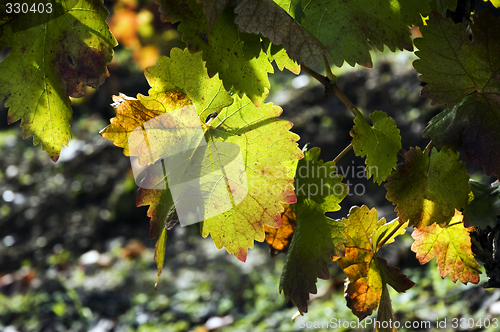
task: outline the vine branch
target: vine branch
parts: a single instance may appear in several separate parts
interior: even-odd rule
[[[357,116],[359,111],[355,106],[349,99],[340,89],[335,82],[331,80],[327,77],[322,75],[310,68],[304,65],[301,65],[301,68],[308,74],[317,80],[323,85],[325,86],[325,95],[332,94],[336,95],[347,108],[352,112],[354,116]],[[327,68],[327,73],[329,70],[329,65]],[[332,73],[332,76],[336,78]]]
[[[353,148],[352,143],[350,143],[346,148],[335,157],[333,161],[335,164],[349,151]]]

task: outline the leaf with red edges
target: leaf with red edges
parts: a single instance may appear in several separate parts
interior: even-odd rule
[[[462,222],[462,214],[457,211],[450,225],[443,228],[436,224],[431,225],[421,229],[415,229],[411,236],[416,240],[410,249],[416,253],[417,258],[421,264],[425,264],[435,257],[437,257],[437,266],[442,278],[445,278],[448,274],[453,282],[459,280],[466,285],[468,282],[479,283],[480,266],[475,260],[471,248],[471,241],[469,232],[473,231],[473,227],[465,228]]]

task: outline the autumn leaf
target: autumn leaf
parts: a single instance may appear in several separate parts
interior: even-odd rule
[[[436,224],[431,225],[421,229],[415,229],[411,236],[416,240],[412,245],[411,250],[416,253],[417,258],[421,264],[425,264],[435,257],[437,257],[437,264],[441,277],[445,278],[448,274],[453,282],[459,280],[466,285],[468,282],[479,283],[480,266],[475,260],[471,248],[471,241],[469,232],[473,231],[473,228],[465,228],[462,222],[462,214],[457,210],[450,225],[443,228]]]
[[[77,98],[83,96],[86,85],[97,89],[109,74],[106,66],[111,60],[117,42],[109,30],[105,20],[108,14],[102,2],[98,0],[83,0],[74,2],[59,1],[50,1],[52,12],[29,14],[11,17],[2,27],[0,38],[0,45],[12,48],[5,60],[0,63],[0,99],[6,99],[5,106],[10,108],[7,118],[9,125],[21,119],[22,135],[24,139],[32,135],[34,145],[41,143],[42,149],[46,151],[53,161],[57,161],[63,145],[67,145],[71,136],[70,125],[72,114],[70,97]],[[31,5],[36,3],[31,0],[25,2]]]
[[[397,211],[401,222],[409,221],[409,225],[421,228],[436,223],[443,225],[449,222],[454,215],[456,209],[463,209],[467,204],[470,187],[468,182],[469,177],[462,162],[458,161],[458,153],[446,148],[438,152],[434,147],[430,156],[424,151],[417,147],[416,149],[412,148],[404,155],[405,162],[397,165],[396,171],[388,177],[386,186],[387,192],[386,198],[396,205],[395,211]]]
[[[373,67],[369,51],[371,49],[368,40],[381,52],[386,44],[392,52],[398,49],[414,50],[408,26],[422,24],[420,13],[428,13],[430,9],[426,1],[402,0],[397,1],[381,0],[361,0],[354,3],[347,1],[302,0],[303,16],[299,22],[302,26],[311,32],[328,50],[331,58],[336,66],[341,67],[345,61],[352,66],[359,64],[366,67]]]
[[[432,100],[433,104],[445,104],[449,107],[456,105],[465,97],[473,92],[484,94],[497,94],[497,100],[500,93],[500,33],[500,19],[496,19],[491,12],[486,10],[481,12],[476,15],[470,25],[473,38],[471,42],[462,24],[456,24],[450,19],[444,18],[435,12],[431,14],[426,26],[420,28],[423,38],[416,39],[415,44],[418,49],[416,55],[420,58],[414,62],[414,67],[421,75],[420,80],[428,83],[422,90],[421,95]]]
[[[320,148],[314,148],[304,153],[304,158],[298,162],[295,174],[295,182],[297,203],[293,204],[297,225],[289,248],[280,282],[280,292],[283,291],[286,301],[290,300],[302,312],[307,312],[307,303],[310,293],[317,294],[316,282],[318,278],[329,279],[328,265],[333,263],[333,257],[343,256],[345,237],[341,231],[346,227],[340,222],[326,217],[324,213],[340,210],[339,204],[346,195],[348,190],[347,186],[341,182],[343,178],[335,172],[335,164],[331,162],[324,162],[319,160]]]
[[[288,13],[272,0],[241,0],[234,11],[237,15],[235,22],[239,27],[241,32],[260,34],[269,39],[275,45],[282,45],[292,59],[301,64],[313,67],[321,63],[324,56],[328,55],[328,51],[310,32],[299,25]]]
[[[203,51],[203,56],[209,75],[212,76],[218,73],[220,78],[224,83],[225,89],[229,91],[233,88],[241,97],[243,93],[247,95],[258,108],[267,96],[270,85],[268,78],[268,73],[272,73],[273,69],[267,56],[262,49],[259,36],[240,32],[238,26],[234,23],[235,15],[232,8],[228,7],[221,13],[209,29],[202,6],[193,0],[182,1],[178,0],[162,0],[160,8],[164,20],[174,23],[181,21],[178,30],[183,33],[183,39],[191,52]]]
[[[291,240],[297,224],[295,212],[295,205],[284,205],[285,210],[281,216],[281,226],[277,228],[265,225],[264,228],[266,235],[266,242],[270,245],[271,251],[271,258],[282,252],[286,253],[290,244]]]
[[[224,203],[220,196],[230,196],[229,208],[214,216],[203,209],[201,231],[204,238],[210,233],[218,249],[224,247],[242,261],[246,259],[247,249],[253,247],[253,240],[263,241],[265,237],[264,225],[279,227],[281,220],[282,204],[290,204],[296,200],[292,184],[293,180],[283,162],[299,159],[303,156],[296,143],[298,136],[290,132],[291,122],[278,119],[282,109],[265,103],[258,110],[248,98],[235,96],[233,100],[217,76],[209,78],[200,53],[191,54],[186,50],[173,49],[170,58],[161,58],[159,64],[146,70],[146,76],[152,87],[147,97],[139,95],[137,99],[121,96],[116,104],[117,116],[102,132],[103,136],[113,141],[130,155],[137,156],[141,165],[150,165],[142,181],[137,203],[141,205],[151,205],[147,213],[151,218],[151,236],[160,236],[164,227],[169,227],[174,220],[172,203],[175,207],[180,223],[184,223],[182,211],[198,202],[186,192],[174,193],[174,185],[180,188],[187,176],[190,181],[198,178],[201,185],[204,175],[214,173],[217,178],[205,183],[204,192],[210,199],[200,203],[213,208]],[[180,139],[191,139],[183,133],[197,127],[201,134],[195,141],[189,141],[193,148],[182,153],[176,150]],[[227,164],[237,159],[226,160],[231,156],[226,146],[236,146],[241,156],[242,173],[234,173],[234,167]],[[133,136],[134,128],[144,128],[153,121],[154,125],[147,131],[149,144],[144,144],[143,133]],[[175,155],[167,164],[161,159],[165,155]],[[215,111],[216,116],[206,123],[207,116]],[[154,172],[155,166],[163,167],[164,172]],[[235,177],[244,178],[246,186],[241,185],[243,180]],[[176,113],[176,117],[167,117]],[[192,157],[201,154],[201,158]],[[194,118],[189,114],[196,113]]]
[[[344,232],[347,238],[345,256],[338,259],[337,263],[347,275],[345,290],[345,294],[348,306],[357,317],[363,319],[371,314],[380,305],[378,319],[385,319],[393,313],[388,295],[383,293],[387,291],[387,284],[391,285],[397,292],[404,292],[415,284],[400,272],[398,268],[388,266],[387,261],[377,256],[377,252],[385,237],[393,234],[386,243],[394,241],[394,237],[405,232],[406,223],[402,225],[396,220],[386,224],[384,218],[378,220],[378,215],[375,209],[370,210],[365,206],[359,207],[355,206],[350,209],[348,218],[343,218],[342,222],[347,226]]]
[[[386,113],[379,111],[374,112],[369,115],[373,123],[372,127],[359,111],[354,121],[355,124],[350,133],[353,138],[352,143],[355,154],[361,157],[365,157],[367,179],[373,176],[373,180],[379,184],[383,182],[395,167],[397,162],[397,154],[401,148],[401,137],[393,119],[388,117]]]

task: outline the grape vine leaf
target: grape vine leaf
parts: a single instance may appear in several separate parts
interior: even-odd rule
[[[457,0],[432,0],[430,3],[431,9],[441,14],[444,14],[444,11],[447,9],[453,12],[456,10],[457,4]]]
[[[478,165],[483,167],[485,174],[489,175],[493,174],[500,177],[500,141],[497,136],[500,131],[500,94],[475,94],[465,97],[463,101],[451,108],[446,109],[434,117],[429,123],[423,133],[423,137],[430,137],[437,147],[447,146],[456,149],[463,146],[465,151],[466,157],[468,162],[477,161]]]
[[[323,62],[323,57],[328,55],[328,51],[310,32],[299,25],[288,13],[272,0],[242,0],[234,10],[237,15],[235,22],[239,27],[240,31],[248,33],[261,34],[266,37],[275,45],[283,45],[290,57],[298,63],[313,67]]]
[[[0,65],[0,99],[6,99],[5,106],[10,108],[7,119],[9,125],[21,119],[22,135],[24,139],[32,135],[34,145],[41,143],[42,149],[46,151],[53,161],[57,161],[63,145],[67,145],[71,136],[70,123],[72,116],[70,97],[77,98],[84,95],[85,86],[98,88],[109,74],[106,66],[111,60],[117,42],[110,32],[105,20],[109,13],[100,0],[82,0],[77,3],[60,1],[51,2],[52,13],[34,15],[32,21],[23,16],[14,17],[2,26],[0,37],[0,45],[12,48],[10,53]]]
[[[341,182],[343,178],[335,173],[335,164],[331,162],[324,162],[319,160],[320,148],[313,148],[306,152],[304,158],[298,162],[295,174],[295,180],[297,203],[293,205],[297,224],[286,258],[280,283],[280,292],[283,291],[286,301],[291,300],[300,312],[307,312],[307,303],[310,293],[317,294],[316,282],[318,278],[329,279],[328,265],[333,262],[333,257],[343,256],[345,237],[341,231],[346,227],[340,222],[326,217],[324,212],[332,212],[340,209],[339,204],[347,194],[348,190],[347,186]]]
[[[268,73],[272,73],[273,69],[267,56],[262,49],[259,36],[240,32],[238,26],[234,23],[235,15],[231,8],[227,7],[218,17],[210,29],[204,15],[202,6],[193,0],[162,0],[160,8],[163,20],[174,23],[181,21],[178,30],[183,33],[183,39],[191,52],[202,51],[210,77],[219,72],[219,77],[224,82],[224,86],[228,91],[233,87],[240,96],[245,93],[258,108],[267,96],[270,85],[268,78]]]
[[[416,70],[421,73],[420,80],[429,83],[422,89],[421,96],[431,99],[433,104],[447,104],[449,108],[457,104],[465,97],[473,92],[477,92],[481,94],[495,94],[498,100],[500,92],[500,33],[500,19],[496,19],[490,11],[486,10],[476,15],[470,26],[474,40],[470,41],[462,24],[456,24],[450,19],[444,18],[435,12],[431,13],[427,25],[420,28],[423,38],[415,38],[415,44],[418,50],[415,54],[420,58],[413,63]]]
[[[221,13],[222,13],[229,1],[230,0],[197,0],[197,3],[202,3],[204,12],[207,17],[208,21],[208,26],[210,30],[215,21]]]
[[[278,228],[276,228],[265,225],[264,229],[266,234],[266,242],[270,245],[271,251],[271,258],[282,252],[287,252],[293,235],[297,224],[295,212],[295,206],[286,204],[284,206],[285,209],[281,217],[281,226]]]
[[[303,14],[299,23],[313,34],[329,51],[330,56],[336,66],[341,67],[345,60],[351,67],[357,63],[366,67],[372,67],[372,61],[369,53],[370,47],[368,40],[378,49],[382,51],[386,44],[392,52],[398,49],[414,50],[407,25],[414,25],[422,23],[420,13],[426,13],[431,11],[427,1],[401,0],[397,1],[383,0],[361,0],[354,3],[347,1],[302,0]]]
[[[347,218],[343,218],[342,222],[347,226],[344,232],[347,238],[345,256],[337,260],[339,267],[343,269],[347,276],[345,287],[345,294],[348,306],[357,317],[363,319],[372,313],[379,305],[382,311],[378,317],[386,319],[388,312],[392,312],[389,295],[383,296],[384,291],[387,291],[387,284],[391,285],[397,292],[404,292],[415,284],[400,272],[399,269],[388,265],[386,260],[376,255],[383,238],[394,232],[386,243],[392,242],[397,235],[404,234],[407,223],[401,224],[396,220],[386,224],[385,218],[378,220],[378,215],[376,209],[369,210],[367,206],[358,207],[354,205],[351,209]]]
[[[439,152],[433,147],[430,156],[425,151],[421,151],[417,146],[404,154],[405,162],[397,165],[396,171],[389,176],[385,185],[387,192],[386,198],[396,206],[400,222],[409,221],[409,225],[421,228],[437,223],[441,225],[447,224],[455,214],[455,209],[463,209],[467,204],[470,190],[469,177],[462,162],[458,161],[459,153],[445,147]]]
[[[274,61],[278,67],[282,72],[284,68],[286,68],[293,73],[297,75],[300,73],[300,65],[289,57],[286,51],[283,47],[275,45],[269,42],[267,49],[267,53],[270,62]]]
[[[497,216],[500,215],[500,186],[491,186],[471,180],[470,182],[473,198],[463,211],[463,221],[466,226],[478,226],[485,229],[489,226],[493,229],[497,223]]]
[[[391,320],[393,323],[394,319],[392,305],[388,289],[387,287],[383,287],[380,302],[379,308],[377,314],[377,321],[382,323],[376,327],[374,332],[397,332],[397,329],[394,324],[388,324]],[[381,322],[388,322],[384,324]],[[382,326],[388,326],[385,328]]]
[[[370,118],[374,124],[371,126],[363,115],[357,110],[357,115],[354,121],[355,124],[350,133],[353,138],[352,143],[355,154],[361,157],[366,157],[366,172],[368,180],[373,175],[373,180],[379,184],[383,182],[395,167],[397,162],[397,154],[401,148],[401,138],[399,129],[396,126],[393,119],[387,116],[387,114],[381,111],[377,111],[370,114]]]
[[[151,87],[149,91],[149,97],[139,95],[138,100],[122,95],[113,98],[117,104],[115,108],[116,117],[111,119],[111,124],[101,131],[102,136],[114,142],[116,146],[123,147],[125,156],[130,156],[129,149],[129,136],[136,128],[147,121],[165,113],[193,104],[200,115],[200,119],[204,120],[210,113],[219,111],[234,101],[228,92],[224,90],[222,83],[217,76],[211,78],[207,75],[200,52],[192,55],[188,51],[175,48],[171,50],[170,57],[161,57],[158,66],[149,67],[145,72],[146,77]],[[141,165],[147,164],[143,158],[149,154],[147,150],[137,155],[141,161]],[[186,73],[186,67],[190,68],[190,72]]]
[[[450,224],[442,229],[437,223],[420,229],[415,229],[411,235],[416,240],[412,245],[411,250],[416,253],[417,258],[422,265],[428,262],[433,258],[437,256],[437,264],[441,277],[445,278],[448,274],[453,282],[459,280],[466,285],[468,282],[479,283],[480,266],[475,260],[471,248],[471,241],[469,232],[473,231],[473,227],[465,228],[462,222],[462,214],[457,210]]]
[[[291,161],[301,158],[302,154],[296,143],[298,136],[290,132],[291,123],[277,118],[282,112],[281,108],[268,104],[256,108],[247,97],[234,97],[234,102],[227,108],[227,104],[231,99],[229,93],[222,88],[223,84],[216,76],[209,78],[199,53],[191,54],[186,50],[182,51],[175,49],[171,52],[171,58],[162,58],[159,64],[146,71],[146,77],[152,86],[147,97],[139,95],[137,100],[123,98],[117,106],[117,113],[124,113],[111,121],[111,125],[102,131],[103,136],[114,141],[115,145],[122,145],[133,126],[140,125],[140,121],[147,120],[149,116],[155,116],[162,111],[166,113],[176,107],[185,105],[185,100],[191,100],[200,118],[200,125],[205,129],[205,139],[210,142],[229,142],[239,145],[243,157],[248,185],[248,192],[243,201],[226,212],[203,221],[201,231],[204,238],[210,233],[218,249],[225,246],[228,252],[245,262],[247,249],[253,247],[253,240],[263,241],[265,237],[263,225],[278,227],[281,221],[282,203],[290,204],[296,201],[292,183],[294,179],[287,175],[287,169],[281,162]],[[171,210],[168,189],[142,189],[146,190],[158,190],[146,199],[137,199],[140,205],[151,204],[148,213],[152,219],[152,234],[157,234],[162,225],[167,225],[164,219]],[[205,124],[205,118],[213,109],[217,109],[218,115],[209,124]],[[211,150],[210,155],[216,160],[221,157],[218,151]],[[152,181],[147,174],[143,181]],[[132,118],[132,125],[125,122]],[[168,141],[164,144],[168,149]],[[165,181],[164,177],[158,181]]]

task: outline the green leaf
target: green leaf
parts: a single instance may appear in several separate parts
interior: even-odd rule
[[[471,241],[469,232],[474,228],[465,228],[461,221],[462,217],[461,213],[457,211],[452,223],[447,227],[443,228],[436,224],[431,225],[421,229],[415,229],[411,236],[416,240],[412,245],[411,250],[415,252],[417,258],[421,264],[425,264],[435,257],[437,257],[437,264],[441,277],[445,278],[448,274],[453,282],[459,280],[466,285],[468,282],[479,283],[480,266],[475,260],[471,248]]]
[[[113,55],[113,47],[118,44],[110,32],[105,20],[108,14],[102,2],[98,0],[81,0],[69,7],[70,2],[62,1],[52,2],[52,14],[38,14],[29,19],[23,16],[14,17],[1,27],[0,45],[13,48],[4,61],[0,63],[0,99],[6,98],[5,106],[9,107],[8,120],[9,125],[21,119],[24,139],[32,135],[34,145],[41,143],[42,149],[46,151],[52,160],[57,161],[63,145],[67,145],[71,136],[70,123],[72,116],[70,97],[78,98],[84,95],[85,86],[98,88],[109,74],[106,67]],[[37,3],[29,0],[30,5]]]
[[[468,162],[472,162],[477,161],[479,166],[483,166],[484,172],[488,175],[494,174],[500,177],[500,141],[497,136],[500,131],[500,94],[473,94],[464,98],[463,101],[451,108],[444,110],[432,119],[423,133],[423,137],[430,137],[437,147],[443,147],[445,146],[457,149],[463,145]]]
[[[335,164],[331,162],[324,162],[319,160],[320,148],[313,148],[305,153],[305,157],[299,161],[295,175],[295,180],[297,203],[293,205],[297,225],[293,235],[280,282],[280,289],[284,294],[287,301],[291,300],[300,312],[307,312],[307,302],[309,298],[309,293],[317,294],[316,282],[318,278],[329,279],[328,265],[333,262],[333,257],[343,256],[344,250],[344,243],[346,239],[342,232],[345,227],[341,222],[326,217],[324,212],[332,212],[340,209],[339,204],[347,194],[348,189],[346,185],[342,183],[342,177],[335,172]]]
[[[223,108],[231,104],[233,100],[229,93],[224,90],[222,82],[217,77],[209,78],[202,60],[201,53],[191,55],[188,50],[182,50],[175,48],[171,50],[171,57],[161,57],[157,66],[149,67],[145,73],[147,80],[152,87],[149,91],[150,97],[138,95],[138,101],[121,94],[113,100],[118,103],[115,108],[117,116],[111,120],[111,124],[100,132],[104,137],[112,141],[115,145],[124,148],[124,154],[130,157],[129,144],[130,134],[139,126],[156,117],[191,104],[195,106],[201,120],[204,124],[206,117],[213,112],[219,112]],[[147,165],[146,159],[150,153],[150,146],[145,150],[138,150],[134,147],[142,165]],[[167,143],[165,135],[161,135],[156,145],[160,147]]]
[[[464,223],[468,226],[478,226],[482,228],[486,228],[489,226],[493,229],[497,223],[497,216],[500,215],[500,187],[496,186],[496,187],[487,185],[482,183],[471,180],[470,184],[473,195],[473,199],[469,203],[463,212],[463,216]]]
[[[444,11],[447,9],[453,12],[456,10],[457,4],[457,0],[431,0],[430,5],[432,10],[444,15]]]
[[[420,79],[428,83],[422,90],[421,95],[432,100],[433,104],[447,104],[449,108],[457,104],[465,97],[473,92],[484,94],[496,94],[497,98],[500,93],[500,33],[500,19],[496,19],[491,12],[486,10],[474,17],[474,22],[470,24],[473,40],[470,41],[462,24],[454,24],[452,20],[444,18],[436,13],[432,13],[426,26],[421,27],[422,38],[415,39],[415,45],[419,49],[415,54],[420,58],[414,62],[415,69],[421,74]]]
[[[397,170],[387,178],[388,182],[385,186],[387,190],[387,199],[396,205],[396,209],[401,222],[409,221],[409,225],[421,228],[436,223],[443,225],[447,224],[455,214],[455,209],[463,209],[467,204],[470,187],[468,182],[469,177],[462,162],[458,161],[459,153],[446,148],[438,152],[434,147],[429,158],[425,151],[423,152],[418,148],[409,150],[404,156],[405,162],[397,165]]]
[[[385,44],[393,52],[397,48],[412,51],[413,47],[408,26],[422,23],[420,13],[426,13],[430,11],[427,1],[401,0],[359,0],[354,3],[347,1],[302,0],[303,16],[299,23],[313,34],[328,50],[334,64],[339,67],[343,65],[344,61],[353,66],[357,63],[366,67],[372,67],[372,61],[369,53],[370,47],[368,40],[378,49],[382,51]]]
[[[286,68],[293,73],[297,75],[300,73],[300,65],[289,57],[285,49],[280,46],[277,46],[269,42],[269,46],[267,48],[267,53],[270,62],[275,61],[276,64],[281,71]]]
[[[392,306],[390,296],[387,287],[383,287],[381,296],[380,303],[377,315],[377,321],[381,322],[383,323],[376,327],[375,331],[380,332],[397,332],[397,330],[394,323],[390,324],[389,322],[394,322],[394,318]],[[386,325],[386,328],[381,327]]]
[[[261,34],[269,39],[274,45],[283,45],[290,57],[298,63],[313,67],[321,63],[328,52],[326,48],[307,30],[302,27],[283,9],[277,4],[271,0],[242,0],[235,9],[237,16],[235,22],[239,27],[240,31],[248,33]]]
[[[268,78],[268,73],[272,73],[273,69],[267,56],[262,49],[259,36],[240,32],[238,26],[234,23],[235,15],[230,7],[226,8],[218,17],[211,28],[209,28],[202,7],[193,0],[162,0],[160,9],[163,15],[163,19],[173,23],[181,21],[178,30],[183,33],[183,39],[192,53],[202,51],[209,75],[212,76],[218,73],[220,78],[224,83],[225,90],[229,90],[233,87],[241,97],[244,92],[258,108],[267,96],[270,85]]]
[[[246,259],[247,248],[252,248],[254,239],[261,242],[265,239],[264,224],[277,228],[281,222],[281,214],[284,210],[282,203],[290,204],[296,201],[292,186],[293,178],[288,175],[288,170],[282,163],[302,158],[302,153],[295,142],[300,138],[288,130],[293,126],[290,122],[277,119],[283,110],[271,104],[264,104],[260,108],[256,108],[247,97],[239,98],[235,96],[235,102],[229,107],[222,110],[207,132],[208,141],[217,142],[228,142],[237,144],[240,148],[245,164],[248,187],[248,195],[237,207],[207,220],[202,223],[202,234],[205,238],[210,233],[218,249],[224,247],[242,261]]]
[[[383,182],[395,167],[397,162],[397,154],[401,148],[401,137],[393,119],[387,116],[387,114],[381,111],[376,111],[369,115],[373,123],[371,127],[363,115],[359,111],[354,121],[355,125],[349,134],[353,137],[352,143],[355,154],[361,157],[365,157],[367,178],[370,178],[373,174],[373,180],[379,184]]]
[[[208,21],[208,25],[209,29],[210,29],[215,21],[221,13],[222,13],[229,1],[230,0],[197,0],[197,3],[202,3],[204,12],[207,17]]]
[[[345,256],[340,258],[337,262],[347,276],[345,284],[345,294],[348,306],[357,317],[363,319],[369,315],[381,304],[379,311],[378,319],[386,319],[389,313],[392,317],[392,309],[389,310],[390,299],[384,298],[383,293],[387,291],[387,284],[391,285],[397,292],[404,292],[415,284],[400,272],[398,268],[388,266],[387,261],[379,257],[377,253],[380,242],[386,236],[395,231],[394,235],[386,243],[393,241],[394,237],[405,232],[405,225],[400,225],[396,219],[386,225],[384,217],[378,221],[378,215],[376,209],[369,210],[366,206],[359,207],[355,206],[351,208],[348,217],[341,220],[347,227],[344,232],[347,238]]]
[[[184,122],[185,130],[197,127],[204,129],[204,137],[210,148],[204,150],[199,140],[195,142],[200,145],[192,150],[193,154],[202,151],[208,154],[209,164],[200,166],[188,154],[175,159],[183,167],[178,167],[180,177],[174,179],[181,184],[185,176],[198,178],[228,158],[220,143],[232,143],[239,147],[244,167],[248,192],[242,187],[232,186],[240,180],[232,177],[231,169],[225,169],[216,185],[208,189],[215,205],[221,202],[216,198],[224,193],[232,198],[233,207],[223,213],[204,220],[201,229],[203,237],[211,235],[218,248],[224,247],[244,262],[246,258],[247,249],[253,247],[253,240],[264,241],[264,225],[278,227],[281,221],[282,204],[292,203],[296,200],[292,184],[293,178],[287,175],[288,170],[282,163],[299,159],[303,156],[296,143],[298,136],[290,132],[291,122],[277,119],[282,111],[279,107],[266,104],[257,109],[247,97],[240,98],[236,96],[229,107],[224,106],[232,100],[222,86],[222,82],[216,77],[209,78],[199,53],[191,54],[186,51],[173,50],[170,59],[162,59],[159,64],[149,69],[146,74],[151,85],[150,96],[138,96],[138,100],[122,97],[117,103],[117,117],[111,120],[112,124],[102,132],[105,137],[128,150],[129,154],[143,156],[142,165],[161,159],[167,151],[169,156],[178,151],[171,151],[175,135],[165,136],[173,124],[180,134],[184,128],[182,123],[160,122],[164,129],[153,131],[154,142],[150,140],[149,145],[141,150],[136,138],[130,138],[133,129],[142,126],[145,122],[183,107],[192,102],[198,115],[198,123]],[[140,185],[153,184],[149,189],[142,188],[140,192],[149,199],[138,198],[138,205],[151,205],[147,213],[151,218],[151,235],[158,236],[162,227],[169,227],[168,219],[172,217],[171,184],[166,183],[165,175],[147,173]],[[215,118],[205,125],[207,111],[218,109]],[[181,197],[174,201],[175,207],[179,209],[178,203],[194,204],[189,198]],[[156,146],[162,147],[157,154]],[[152,153],[156,157],[147,159]],[[164,189],[157,185],[164,184]],[[192,119],[180,118],[187,121]]]
[[[165,256],[165,252],[167,236],[167,229],[163,228],[162,232],[156,244],[155,249],[155,257],[157,264],[158,274],[157,281],[155,285],[155,289],[157,289],[158,284],[161,273],[163,268]]]

